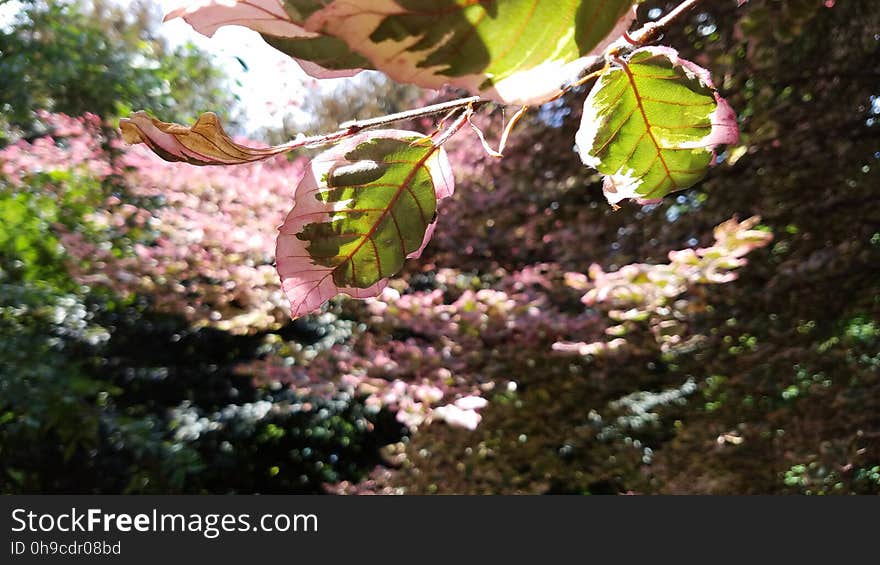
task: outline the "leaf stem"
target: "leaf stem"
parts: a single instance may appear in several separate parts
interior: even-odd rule
[[[423,117],[440,113],[472,105],[483,104],[490,102],[488,100],[484,100],[477,96],[471,97],[463,98],[419,108],[364,120],[354,120],[343,123],[339,125],[340,130],[345,129],[355,129],[359,131],[370,128],[383,126],[394,122]]]
[[[684,0],[666,15],[655,22],[649,22],[632,32],[628,32],[606,50],[606,57],[602,60],[598,60],[581,70],[579,79],[573,83],[563,88],[563,94],[575,86],[580,85],[606,70],[610,56],[622,54],[646,45],[656,40],[671,26],[698,6],[702,0]]]
[[[306,148],[315,148],[335,143],[352,136],[364,130],[388,125],[396,122],[428,116],[446,112],[451,115],[461,108],[473,109],[492,102],[476,96],[471,96],[450,101],[369,119],[348,121],[340,124],[338,130],[331,133],[312,136],[300,136],[286,144],[289,149]],[[450,137],[446,136],[443,142]]]

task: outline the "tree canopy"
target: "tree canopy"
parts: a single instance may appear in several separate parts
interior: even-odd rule
[[[128,114],[133,109],[145,107],[155,108],[173,119],[190,120],[205,107],[215,107],[222,112],[234,102],[225,87],[223,77],[210,62],[209,58],[189,43],[172,49],[156,34],[157,20],[154,7],[147,3],[79,2],[68,0],[49,2],[24,0],[21,9],[0,32],[0,73],[4,78],[4,87],[0,92],[0,108],[8,128],[20,129],[27,135],[34,133],[35,111],[39,109],[75,115],[88,111],[108,119]]]

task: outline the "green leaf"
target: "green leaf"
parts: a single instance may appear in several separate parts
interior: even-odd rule
[[[688,188],[703,178],[714,161],[716,145],[737,143],[738,131],[735,115],[727,102],[717,94],[707,70],[678,57],[676,50],[663,47],[649,47],[634,51],[627,60],[618,60],[616,66],[600,77],[586,100],[581,125],[576,137],[579,152],[584,162],[605,175],[604,193],[612,205],[626,198],[648,201],[661,198],[670,192]]]
[[[312,162],[309,170],[297,188],[294,207],[281,228],[277,243],[276,260],[283,287],[291,302],[294,318],[312,311],[340,292],[359,298],[376,295],[386,286],[388,278],[399,272],[407,258],[419,256],[432,234],[436,219],[437,201],[450,195],[453,189],[451,172],[444,151],[431,143],[430,139],[418,133],[393,130],[383,130],[360,134],[319,155]]]
[[[584,0],[564,3],[529,0],[414,0],[378,1],[334,0],[318,11],[311,10],[303,25],[309,31],[327,34],[344,40],[352,50],[364,56],[377,68],[399,82],[410,82],[430,89],[450,84],[507,103],[533,103],[545,100],[557,92],[561,83],[570,78],[583,63],[572,64],[586,55],[598,55],[627,28],[632,19],[632,0]],[[304,8],[313,8],[314,1],[287,0],[288,12],[302,4]]]
[[[308,74],[320,78],[351,75],[361,69],[377,69],[397,81],[436,89],[449,84],[505,103],[536,104],[550,99],[558,93],[561,85],[575,76],[628,28],[634,17],[633,0],[576,0],[565,3],[533,0],[313,0],[251,0],[247,2],[208,2],[191,4],[170,12],[168,17],[182,17],[201,33],[210,36],[222,25],[239,24],[261,32],[268,43],[296,59]]]
[[[315,37],[279,37],[263,34],[264,40],[276,49],[297,60],[307,73],[316,78],[334,78],[342,76],[351,76],[361,69],[372,69],[371,63],[361,56],[352,52],[344,42],[338,38],[322,35]],[[310,67],[303,62],[312,63],[317,67]]]

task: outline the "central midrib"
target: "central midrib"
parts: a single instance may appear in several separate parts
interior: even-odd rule
[[[396,190],[388,205],[379,216],[372,226],[351,252],[344,256],[346,258],[335,268],[330,273],[334,273],[339,269],[347,262],[351,262],[351,275],[353,283],[356,283],[355,265],[353,258],[360,250],[367,241],[372,241],[372,237],[396,204],[396,203],[425,163],[439,147],[432,145],[431,149],[424,156],[414,163],[414,167]],[[375,249],[375,256],[377,269],[380,279],[383,275],[378,250],[379,249]]]
[[[632,87],[638,109],[642,117],[646,127],[646,131],[657,151],[657,156],[661,163],[666,173],[666,175],[672,184],[673,188],[677,190],[679,188],[673,177],[669,168],[663,156],[662,149],[655,137],[652,131],[651,124],[647,116],[643,105],[641,96],[636,85],[635,77],[626,62],[620,61],[621,67],[625,72]]]

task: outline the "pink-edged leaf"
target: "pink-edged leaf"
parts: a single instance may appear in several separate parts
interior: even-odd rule
[[[633,0],[580,0],[569,2],[513,0],[328,0],[316,11],[312,0],[285,0],[288,8],[310,13],[303,23],[306,29],[342,39],[354,52],[363,56],[377,69],[399,82],[412,83],[425,88],[437,88],[449,84],[504,103],[534,104],[546,101],[558,93],[561,85],[572,78],[628,28],[634,17]]]
[[[347,76],[359,69],[377,69],[394,79],[430,89],[450,84],[504,103],[537,104],[557,95],[562,84],[570,80],[604,52],[608,46],[625,32],[634,18],[634,0],[578,0],[565,3],[527,0],[256,0],[200,0],[171,12],[170,17],[180,16],[208,36],[224,24],[242,25],[260,31],[271,45],[300,61],[310,61],[303,68],[315,77]]]
[[[731,107],[717,92],[707,70],[679,57],[675,50],[663,47],[646,47],[635,51],[599,78],[586,100],[580,129],[575,137],[583,162],[604,174],[604,192],[611,205],[629,197],[642,202],[655,201],[670,192],[688,188],[704,177],[715,158],[715,149],[718,145],[737,143],[738,137],[736,117]]]
[[[237,25],[249,28],[259,32],[279,37],[312,37],[318,34],[310,33],[291,19],[280,0],[191,0],[168,12],[163,20],[166,21],[180,17],[198,32],[210,38],[219,28],[228,25]]]
[[[369,63],[361,57],[350,52],[342,40],[313,31],[306,30],[302,25],[305,17],[309,12],[302,12],[284,4],[281,0],[191,0],[167,13],[165,21],[180,17],[200,33],[211,38],[220,27],[231,25],[243,26],[258,31],[269,44],[293,58],[308,75],[318,79],[354,76],[364,68],[370,68]]]
[[[418,257],[430,239],[436,223],[438,201],[451,195],[454,189],[452,173],[444,150],[419,133],[396,130],[378,130],[359,134],[322,153],[314,159],[296,190],[294,207],[279,230],[276,251],[276,261],[283,288],[290,301],[292,317],[296,318],[316,310],[326,301],[341,293],[357,298],[376,296],[386,287],[388,278],[398,273],[407,258]]]
[[[332,69],[326,68],[316,63],[303,59],[297,59],[297,63],[306,74],[314,78],[319,79],[350,78],[361,72],[361,68],[353,69]]]

